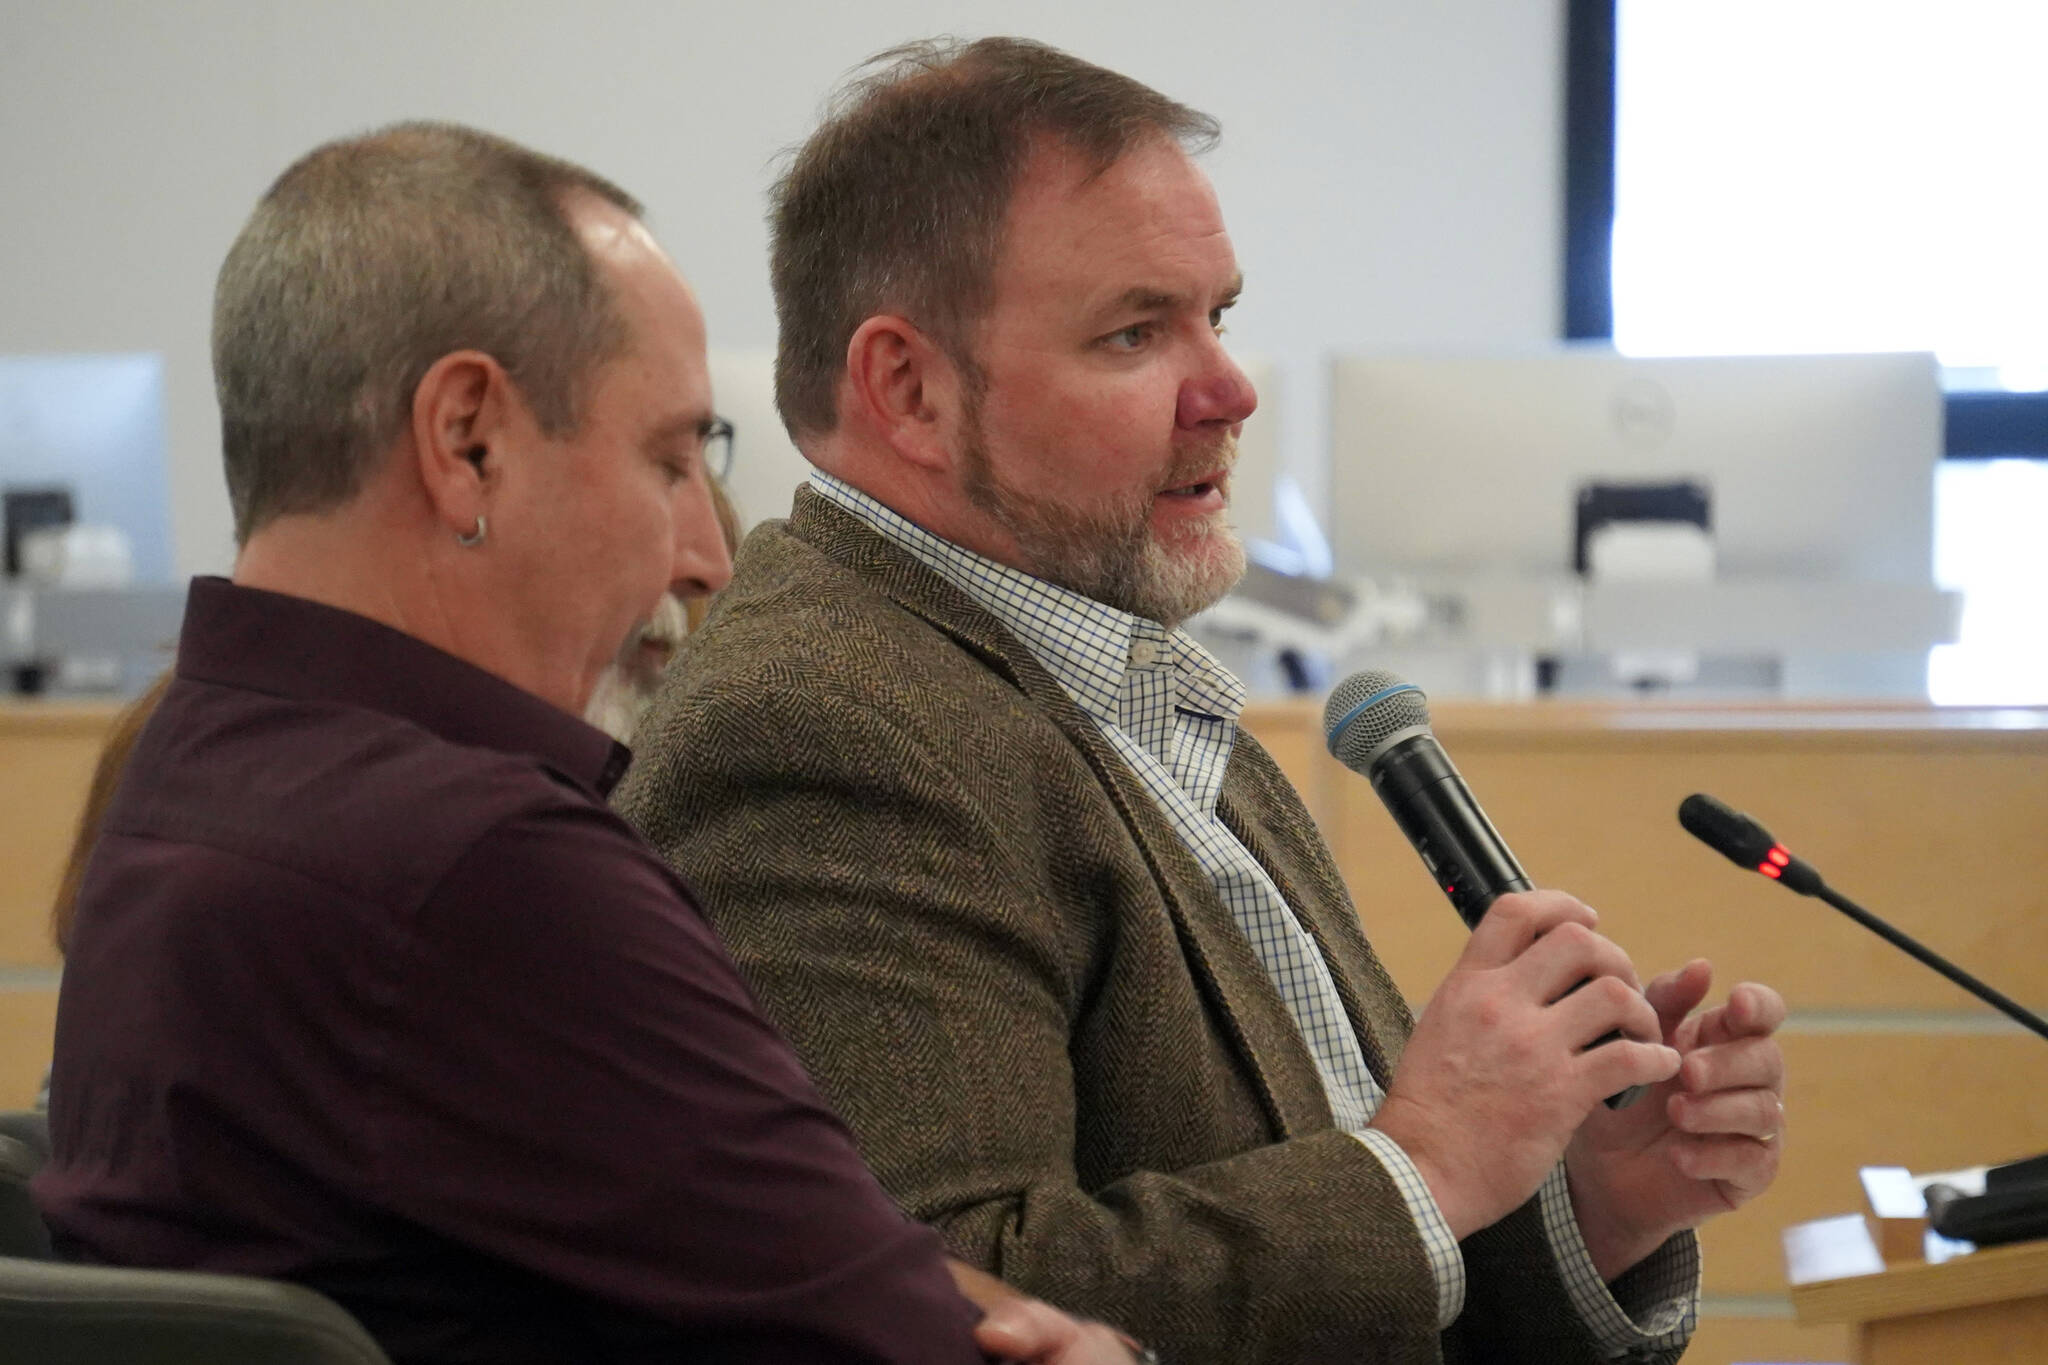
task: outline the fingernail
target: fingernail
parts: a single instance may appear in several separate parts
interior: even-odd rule
[[[1025,1301],[1012,1299],[1002,1302],[987,1310],[982,1321],[983,1326],[1005,1331],[1020,1331],[1026,1324],[1029,1314]]]
[[[974,1330],[978,1343],[986,1349],[1002,1354],[1008,1354],[1019,1348],[1028,1335],[1026,1324],[1015,1310],[1004,1304],[988,1311]]]

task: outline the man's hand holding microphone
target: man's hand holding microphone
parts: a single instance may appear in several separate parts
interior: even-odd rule
[[[1338,686],[1325,711],[1331,753],[1369,779],[1473,935],[1423,1011],[1372,1126],[1398,1142],[1423,1176],[1455,1236],[1461,1238],[1503,1217],[1530,1197],[1562,1158],[1577,1222],[1597,1271],[1610,1281],[1678,1232],[1754,1197],[1775,1177],[1783,1119],[1783,1058],[1773,1034],[1785,1017],[1784,1000],[1766,985],[1739,984],[1724,1005],[1701,1012],[1712,970],[1703,959],[1642,986],[1625,951],[1599,934],[1594,910],[1561,891],[1536,891],[1434,738],[1421,691],[1391,674],[1368,670]]]

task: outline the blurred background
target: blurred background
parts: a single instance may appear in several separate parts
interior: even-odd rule
[[[569,8],[458,1],[7,4],[0,22],[0,484],[13,491],[9,568],[17,585],[174,585],[232,562],[205,339],[213,272],[248,208],[282,166],[319,141],[407,117],[465,120],[591,165],[634,190],[704,300],[728,406],[745,410],[735,484],[750,518],[779,514],[800,471],[764,403],[774,327],[765,269],[764,191],[841,76],[869,54],[917,35],[1022,32],[1127,72],[1220,117],[1226,136],[1208,158],[1249,284],[1229,334],[1262,385],[1235,502],[1266,570],[1206,628],[1263,691],[1312,685],[1366,656],[1408,667],[1441,694],[1515,697],[1548,690],[2027,701],[2048,695],[2048,662],[2030,630],[2045,574],[2030,526],[2048,506],[2048,421],[2030,408],[1944,465],[1954,403],[1931,389],[2046,385],[2042,198],[2025,170],[2045,96],[2027,76],[2048,46],[2041,7],[2019,0],[1875,4],[1381,0],[1220,3],[595,3]],[[11,611],[0,634],[57,691],[126,686],[134,670],[79,658],[73,640],[155,619],[145,608],[75,623],[84,598]],[[1940,371],[1703,367],[1670,356],[1931,353]],[[19,539],[67,513],[81,530],[19,563]],[[1770,479],[1803,470],[1773,509]]]
[[[2030,407],[1944,466],[1954,402],[1930,390],[2048,386],[2041,198],[2027,167],[2045,96],[2028,76],[2048,46],[2043,8],[2021,0],[1867,4],[1605,0],[1275,0],[1266,5],[919,2],[518,6],[469,0],[29,4],[5,0],[0,28],[0,484],[11,490],[8,570],[19,585],[171,585],[232,563],[207,358],[209,299],[218,260],[267,180],[316,141],[414,116],[467,121],[591,165],[637,192],[705,303],[728,406],[743,410],[735,488],[750,519],[780,514],[801,471],[765,404],[773,327],[763,193],[838,81],[866,55],[919,35],[1023,33],[1119,68],[1220,117],[1226,138],[1208,159],[1249,284],[1230,336],[1262,386],[1234,502],[1267,570],[1205,628],[1262,691],[1307,688],[1366,656],[1410,667],[1440,694],[1661,693],[2023,702],[2048,697],[2048,650],[2027,631],[2047,576],[2029,527],[2048,507],[2048,420]],[[52,690],[125,689],[134,674],[73,645],[162,615],[77,600],[11,607],[0,635]],[[1648,359],[1799,352],[1934,354],[1940,370],[1697,366]],[[64,519],[87,528],[55,539],[25,568],[19,538]],[[1804,470],[1772,509],[1772,478]]]

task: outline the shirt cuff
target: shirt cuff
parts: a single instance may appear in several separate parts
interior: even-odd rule
[[[1562,1164],[1554,1168],[1539,1190],[1540,1207],[1547,1238],[1571,1302],[1605,1356],[1612,1359],[1658,1353],[1679,1348],[1688,1341],[1697,1323],[1700,1267],[1696,1238],[1673,1237],[1627,1275],[1630,1302],[1623,1305],[1597,1273],[1573,1212],[1565,1169]]]
[[[1466,1290],[1466,1269],[1461,1249],[1426,1182],[1398,1142],[1378,1129],[1367,1128],[1353,1134],[1382,1162],[1405,1201],[1418,1232],[1438,1293],[1438,1330],[1447,1329],[1462,1312]]]

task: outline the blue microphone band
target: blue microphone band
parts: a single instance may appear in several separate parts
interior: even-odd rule
[[[1353,721],[1366,711],[1370,710],[1386,699],[1404,692],[1420,693],[1421,689],[1413,683],[1403,682],[1379,690],[1358,703],[1327,728],[1326,745],[1334,755],[1342,737]]]

